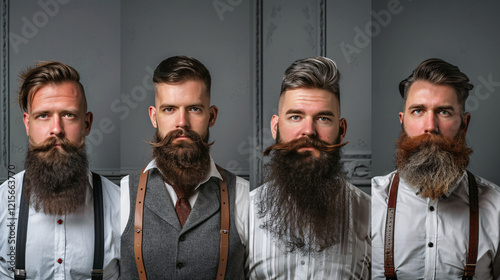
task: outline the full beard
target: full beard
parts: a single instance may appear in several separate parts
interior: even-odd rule
[[[195,188],[206,176],[209,171],[210,165],[210,159],[209,148],[212,143],[208,144],[208,128],[205,140],[193,130],[180,129],[170,131],[162,140],[157,129],[154,135],[153,143],[149,143],[153,146],[153,157],[155,158],[158,169],[160,170],[164,181],[171,185],[179,197],[190,197]],[[172,142],[181,134],[192,140],[191,142],[182,140],[175,143]]]
[[[302,253],[320,252],[342,241],[348,208],[345,173],[341,161],[341,153],[338,145],[329,145],[316,138],[305,137],[280,144],[278,136],[277,143],[266,150],[265,155],[274,150],[269,163],[265,166],[267,173],[266,179],[267,187],[263,192],[258,207],[258,216],[263,219],[262,228],[266,229],[271,235],[279,240],[286,251],[291,252],[298,251]],[[321,155],[317,158],[312,155],[310,151],[298,152],[299,147],[315,147]]]
[[[30,141],[25,163],[24,188],[23,192],[30,204],[36,211],[51,215],[66,215],[74,212],[85,203],[86,195],[88,188],[90,187],[88,173],[88,163],[84,145],[84,139],[78,143],[71,142],[65,138],[58,138],[52,137],[37,145]],[[55,146],[56,142],[60,144],[60,149]]]
[[[467,167],[469,162],[469,156],[473,151],[466,146],[465,133],[464,127],[462,127],[456,136],[450,139],[446,139],[442,135],[434,134],[425,134],[414,137],[409,137],[406,133],[403,127],[399,138],[396,153],[396,159],[397,169],[401,177],[411,186],[420,193],[421,198],[436,199],[447,193],[450,188],[457,184]]]

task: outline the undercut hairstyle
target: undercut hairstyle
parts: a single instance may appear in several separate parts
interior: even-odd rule
[[[85,110],[87,106],[83,85],[80,82],[80,75],[75,69],[70,66],[60,62],[54,61],[50,61],[46,62],[40,62],[36,65],[28,68],[20,73],[21,83],[18,99],[19,106],[24,112],[28,112],[28,108],[31,104],[35,94],[38,90],[48,85],[59,85],[65,82],[73,82],[81,92],[83,98]]]
[[[443,85],[452,87],[455,90],[462,114],[465,110],[465,103],[469,95],[469,91],[473,89],[474,86],[469,82],[469,78],[456,66],[449,63],[441,59],[436,58],[432,58],[424,61],[417,66],[409,77],[400,82],[399,87],[399,91],[406,104],[409,89],[415,81],[426,81],[435,85]]]
[[[153,82],[156,83],[179,84],[192,80],[200,81],[204,83],[206,91],[210,97],[211,81],[211,76],[208,70],[201,62],[194,58],[185,56],[173,56],[162,61],[156,68],[153,75]]]
[[[299,88],[320,89],[328,91],[335,95],[340,103],[340,95],[339,84],[340,74],[334,61],[326,57],[311,57],[309,58],[301,59],[297,60],[286,69],[281,86],[280,99],[285,91]]]

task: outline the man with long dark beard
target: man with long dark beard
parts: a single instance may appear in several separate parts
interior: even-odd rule
[[[122,279],[187,279],[244,279],[245,271],[245,254],[249,186],[248,182],[216,166],[209,153],[209,128],[215,124],[218,112],[217,106],[210,106],[210,93],[211,77],[205,66],[196,59],[183,56],[175,56],[162,61],[155,70],[153,77],[155,88],[155,105],[149,108],[150,119],[156,130],[153,141],[153,160],[142,170],[124,178],[121,183],[122,197]]]
[[[400,83],[399,90],[404,100],[404,112],[399,113],[402,129],[396,148],[396,171],[382,177],[375,177],[372,181],[372,212],[373,274],[376,279],[500,279],[500,187],[466,170],[472,150],[467,147],[465,139],[471,115],[465,111],[465,103],[472,86],[468,78],[459,68],[440,59],[428,59],[420,64],[409,77]]]
[[[266,183],[250,193],[249,228],[249,271],[251,279],[370,279],[370,197],[346,181],[340,153],[341,141],[345,138],[347,126],[345,119],[340,117],[339,74],[335,62],[325,57],[314,57],[295,61],[285,72],[281,88],[279,103],[279,115],[272,116],[271,129],[276,143],[265,150],[265,155],[272,155],[270,161],[266,166]]]
[[[119,275],[120,244],[118,219],[120,208],[120,194],[118,186],[101,176],[90,172],[85,151],[85,136],[89,134],[93,118],[92,112],[87,112],[87,104],[83,87],[79,80],[79,74],[75,69],[62,63],[53,61],[41,63],[21,73],[22,83],[18,99],[21,108],[24,112],[23,119],[29,139],[24,171],[13,176],[6,182],[0,186],[0,197],[3,202],[0,211],[0,279],[31,279],[94,279],[92,275],[107,279],[117,279]]]

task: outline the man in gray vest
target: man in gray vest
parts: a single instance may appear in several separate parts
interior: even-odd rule
[[[243,279],[245,274],[245,257],[248,197],[249,186],[248,182],[216,166],[209,152],[209,128],[215,124],[218,112],[217,106],[210,106],[211,77],[204,65],[194,58],[179,56],[175,56],[162,61],[155,70],[153,78],[155,85],[155,106],[149,107],[149,115],[152,123],[156,130],[153,141],[153,159],[142,171],[134,173],[122,179],[122,227],[123,231],[121,248],[122,264],[122,279],[164,279]]]
[[[466,98],[473,87],[468,78],[458,67],[440,59],[428,59],[419,64],[410,75],[399,84],[399,91],[404,100],[404,109],[399,115],[401,130],[396,151],[396,170],[385,176],[372,178],[372,203],[373,279],[448,279],[500,279],[500,187],[466,170],[472,150],[466,145],[466,136],[471,116],[465,109]]]

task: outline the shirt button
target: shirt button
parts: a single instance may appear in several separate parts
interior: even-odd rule
[[[186,237],[183,235],[181,236],[180,236],[179,240],[181,241],[185,241]]]
[[[59,224],[63,224],[63,220],[60,219],[56,222]]]
[[[185,266],[184,265],[183,263],[177,263],[176,267],[178,268],[176,269],[181,269]]]
[[[305,261],[303,259],[301,262],[301,265],[305,265]]]
[[[430,206],[429,209],[430,211],[434,211],[436,209],[432,206]]]
[[[433,247],[433,243],[431,242],[429,242],[428,245],[428,247]]]
[[[60,265],[63,261],[60,257],[57,261]]]

